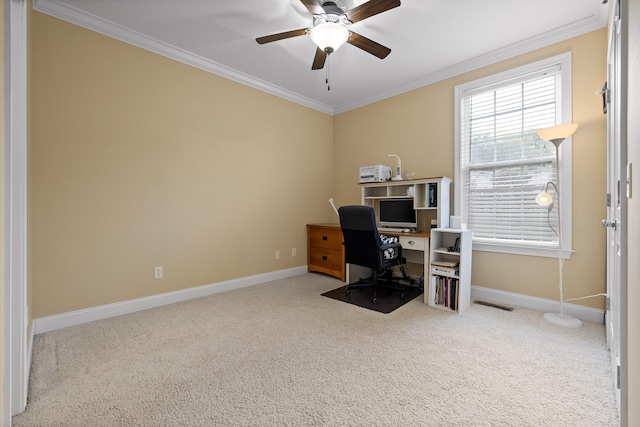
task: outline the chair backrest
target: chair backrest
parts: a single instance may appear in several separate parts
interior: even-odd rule
[[[370,206],[353,205],[339,207],[339,213],[340,223],[344,239],[345,251],[345,261],[350,264],[354,264],[377,270],[381,268],[379,264],[380,260],[378,249],[382,244],[376,224],[374,209]]]

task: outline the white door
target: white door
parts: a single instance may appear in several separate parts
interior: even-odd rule
[[[618,408],[621,409],[620,390],[621,344],[624,339],[622,317],[624,301],[621,300],[622,289],[625,273],[622,268],[624,259],[624,229],[623,211],[626,207],[626,174],[623,166],[626,161],[626,146],[625,137],[626,127],[625,102],[626,84],[622,61],[622,39],[619,0],[613,5],[614,11],[611,15],[608,58],[607,86],[603,88],[603,107],[607,115],[607,200],[607,217],[602,223],[607,229],[607,308],[605,320],[608,346],[610,351]]]

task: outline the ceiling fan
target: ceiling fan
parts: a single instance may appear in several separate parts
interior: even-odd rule
[[[313,16],[313,27],[288,31],[257,38],[256,40],[259,44],[263,44],[298,36],[309,34],[314,42],[318,47],[312,65],[312,70],[322,69],[328,56],[346,42],[359,48],[381,59],[385,58],[392,50],[378,43],[351,31],[347,30],[347,26],[401,5],[400,0],[371,0],[347,11],[342,10],[334,1],[310,0],[300,0]]]

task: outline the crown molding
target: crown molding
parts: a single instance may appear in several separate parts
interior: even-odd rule
[[[334,108],[334,114],[338,114],[376,102],[432,84],[469,72],[560,42],[606,27],[608,18],[607,6],[600,6],[600,0],[594,0],[594,12],[592,16],[575,22],[570,25],[555,29],[542,35],[536,36],[491,52],[434,72],[414,81],[357,101],[353,103]]]
[[[33,0],[33,8],[37,11],[135,46],[234,81],[288,100],[330,115],[334,113],[332,107],[233,69],[200,56],[122,26],[55,0]]]
[[[150,37],[94,15],[85,12],[56,0],[33,0],[33,6],[35,10],[85,28],[214,74],[268,93],[330,115],[339,114],[450,78],[541,48],[606,27],[608,16],[607,6],[601,4],[601,0],[593,0],[593,14],[589,17],[546,33],[505,47],[426,75],[414,81],[342,106],[333,107],[256,78],[200,56]]]

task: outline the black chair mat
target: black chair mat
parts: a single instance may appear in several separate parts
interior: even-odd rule
[[[415,286],[405,286],[404,298],[400,298],[401,293],[400,291],[381,288],[377,288],[377,299],[376,303],[372,303],[373,295],[373,291],[372,287],[354,288],[350,290],[350,295],[346,295],[345,286],[326,292],[320,295],[355,305],[364,308],[387,314],[392,312],[410,301],[423,294],[423,290]]]

